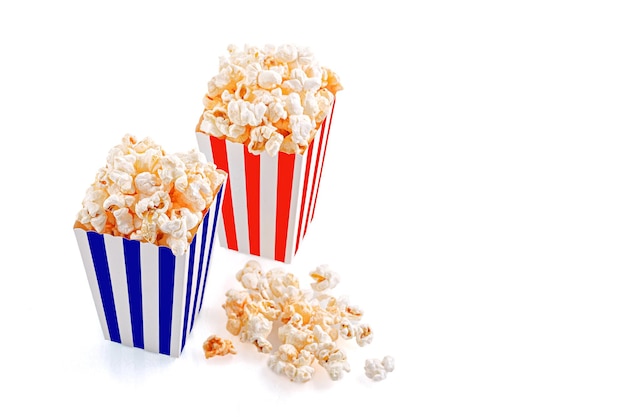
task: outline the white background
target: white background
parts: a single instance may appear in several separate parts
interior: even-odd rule
[[[387,413],[426,416],[624,416],[626,412],[626,11],[619,1],[340,2],[333,1],[209,1],[163,5],[158,2],[3,2],[0,6],[0,122],[2,195],[0,209],[3,265],[0,316],[3,391],[0,415],[59,412],[63,415],[286,415],[350,415]],[[364,348],[344,343],[353,372],[333,383],[320,368],[310,383],[299,385],[270,373],[263,356],[235,339],[239,355],[204,360],[201,344],[211,332],[225,336],[224,291],[236,285],[234,274],[248,258],[220,248],[216,253],[203,309],[181,359],[173,359],[120,346],[103,340],[72,229],[85,190],[110,149],[127,133],[152,137],[170,153],[196,148],[194,128],[202,110],[202,96],[229,44],[293,43],[310,47],[322,64],[338,72],[345,88],[339,95],[314,222],[293,264],[285,267],[305,280],[313,267],[326,262],[344,278],[335,291],[361,306],[376,335],[372,344]],[[386,380],[375,384],[363,376],[364,359],[392,354],[398,367]]]

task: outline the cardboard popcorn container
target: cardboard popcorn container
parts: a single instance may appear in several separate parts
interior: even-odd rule
[[[175,357],[179,357],[183,350],[187,338],[202,307],[203,298],[212,258],[212,249],[219,216],[224,185],[223,185],[200,223],[189,247],[183,255],[175,256],[170,248],[153,244],[85,230],[75,224],[74,230],[98,316],[105,339],[128,346]]]
[[[330,112],[321,124],[315,136],[304,154],[288,154],[280,152],[275,156],[271,156],[265,152],[255,155],[249,152],[246,145],[211,136],[199,130],[201,119],[196,128],[196,135],[199,149],[209,160],[228,173],[228,182],[225,187],[223,207],[218,226],[218,235],[222,246],[239,252],[290,263],[298,250],[314,216],[336,98]]]

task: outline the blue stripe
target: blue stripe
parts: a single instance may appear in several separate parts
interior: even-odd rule
[[[174,288],[175,274],[175,257],[170,249],[166,247],[159,247],[159,340],[159,352],[163,354],[170,355],[172,316]]]
[[[185,302],[184,321],[182,335],[181,352],[184,347],[186,342],[188,320],[189,316],[189,309],[190,305],[191,293],[193,274],[193,266],[195,254],[195,248],[196,244],[197,236],[195,236],[190,246],[189,251],[188,273],[186,293]]]
[[[109,333],[110,340],[116,342],[121,343],[121,339],[119,329],[116,312],[110,274],[104,241],[104,236],[94,232],[87,232],[87,235],[93,262],[105,316]]]
[[[200,287],[200,283],[201,275],[203,269],[204,251],[205,253],[206,243],[207,239],[206,239],[208,224],[208,212],[203,219],[203,228],[202,235],[200,256],[198,270],[197,272],[196,285],[192,315],[190,330],[193,329],[195,318],[198,299],[198,295]]]
[[[214,208],[214,216],[211,234],[209,245],[209,251],[207,263],[206,268],[201,296],[200,305],[200,309],[202,309],[203,300],[204,294],[208,273],[208,271],[211,259],[212,250],[214,242],[214,238],[217,227],[217,222],[219,217],[222,193],[223,186],[218,193],[216,201]]]
[[[134,240],[122,239],[123,245],[128,292],[133,343],[133,347],[144,348],[143,318],[142,299],[141,270],[140,241]]]

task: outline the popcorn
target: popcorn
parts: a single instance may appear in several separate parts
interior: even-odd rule
[[[320,363],[326,370],[333,381],[341,379],[345,372],[350,372],[350,367],[347,362],[347,358],[345,352],[337,348],[330,350],[324,350],[316,356]]]
[[[253,314],[247,319],[245,321],[240,332],[240,340],[243,342],[249,342],[256,346],[259,352],[266,353],[271,352],[272,346],[270,342],[267,339],[272,329],[272,323],[260,314]]]
[[[335,287],[339,282],[339,277],[336,273],[329,269],[327,265],[322,265],[317,267],[314,271],[310,272],[311,277],[317,281],[310,286],[316,291],[320,291],[321,292],[327,289],[331,289]]]
[[[278,72],[271,70],[261,70],[258,76],[258,83],[259,87],[264,88],[262,89],[270,90],[274,88],[282,83],[282,76]]]
[[[288,344],[284,344],[279,347],[277,352],[270,355],[268,362],[269,368],[279,375],[283,375],[287,377],[292,381],[301,383],[310,381],[314,373],[314,369],[311,365],[313,364],[314,358],[312,354],[305,350],[298,351],[293,345]]]
[[[246,45],[241,51],[233,45],[228,46],[229,57],[220,57],[219,72],[208,83],[208,91],[203,99],[204,111],[197,130],[215,137],[245,144],[251,153],[256,155],[265,152],[273,156],[279,152],[303,154],[313,139],[322,122],[330,112],[335,94],[343,88],[335,73],[317,63],[310,50],[292,45],[267,45],[262,49]],[[270,130],[255,130],[256,127],[274,128]]]
[[[111,149],[107,155],[106,166],[97,171],[95,182],[89,187],[83,200],[83,207],[77,215],[77,226],[81,228],[170,247],[175,255],[182,255],[187,249],[193,237],[193,232],[212,203],[217,192],[226,178],[226,174],[207,161],[204,155],[195,150],[186,153],[166,154],[150,137],[139,141],[132,135],[126,135],[120,144]]]
[[[245,290],[230,289],[226,294],[226,300],[223,306],[227,316],[227,330],[232,334],[239,337],[241,342],[254,344],[259,352],[269,354],[268,365],[271,370],[296,382],[308,382],[315,372],[314,362],[326,370],[331,380],[340,380],[350,369],[346,352],[338,346],[339,339],[354,339],[360,347],[372,341],[373,333],[370,326],[360,323],[363,311],[349,303],[346,298],[336,298],[325,292],[338,284],[340,276],[325,265],[318,266],[309,274],[316,282],[312,284],[312,290],[301,289],[298,278],[280,268],[274,268],[264,272],[257,261],[250,260],[235,275]],[[277,330],[279,344],[275,349],[267,339],[276,323],[280,326]]]
[[[233,345],[231,341],[227,339],[223,339],[215,335],[210,335],[205,341],[203,345],[203,349],[205,354],[205,358],[209,359],[210,358],[216,356],[224,356],[228,354],[236,354],[237,352]]]
[[[364,346],[371,343],[373,338],[373,334],[371,329],[368,325],[360,324],[356,329],[356,341],[359,346]]]
[[[385,356],[382,360],[376,359],[367,359],[364,367],[366,376],[371,379],[375,381],[380,381],[386,378],[387,374],[388,373],[393,371],[395,367],[395,360],[390,356]]]

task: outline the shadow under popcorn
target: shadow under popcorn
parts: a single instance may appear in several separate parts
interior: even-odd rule
[[[204,292],[212,258],[213,246],[226,180],[196,230],[192,241],[184,254],[177,256],[167,247],[85,230],[76,224],[74,230],[98,316],[105,339],[128,346],[179,358],[185,346],[186,340],[202,307]]]
[[[330,111],[321,124],[304,154],[288,154],[280,152],[274,157],[264,152],[259,155],[251,154],[246,145],[215,137],[200,131],[201,117],[196,128],[196,136],[199,148],[209,161],[228,173],[228,181],[224,189],[224,200],[218,227],[218,233],[221,246],[241,253],[254,255],[287,263],[291,263],[314,217],[330,130],[336,102],[336,96]]]

